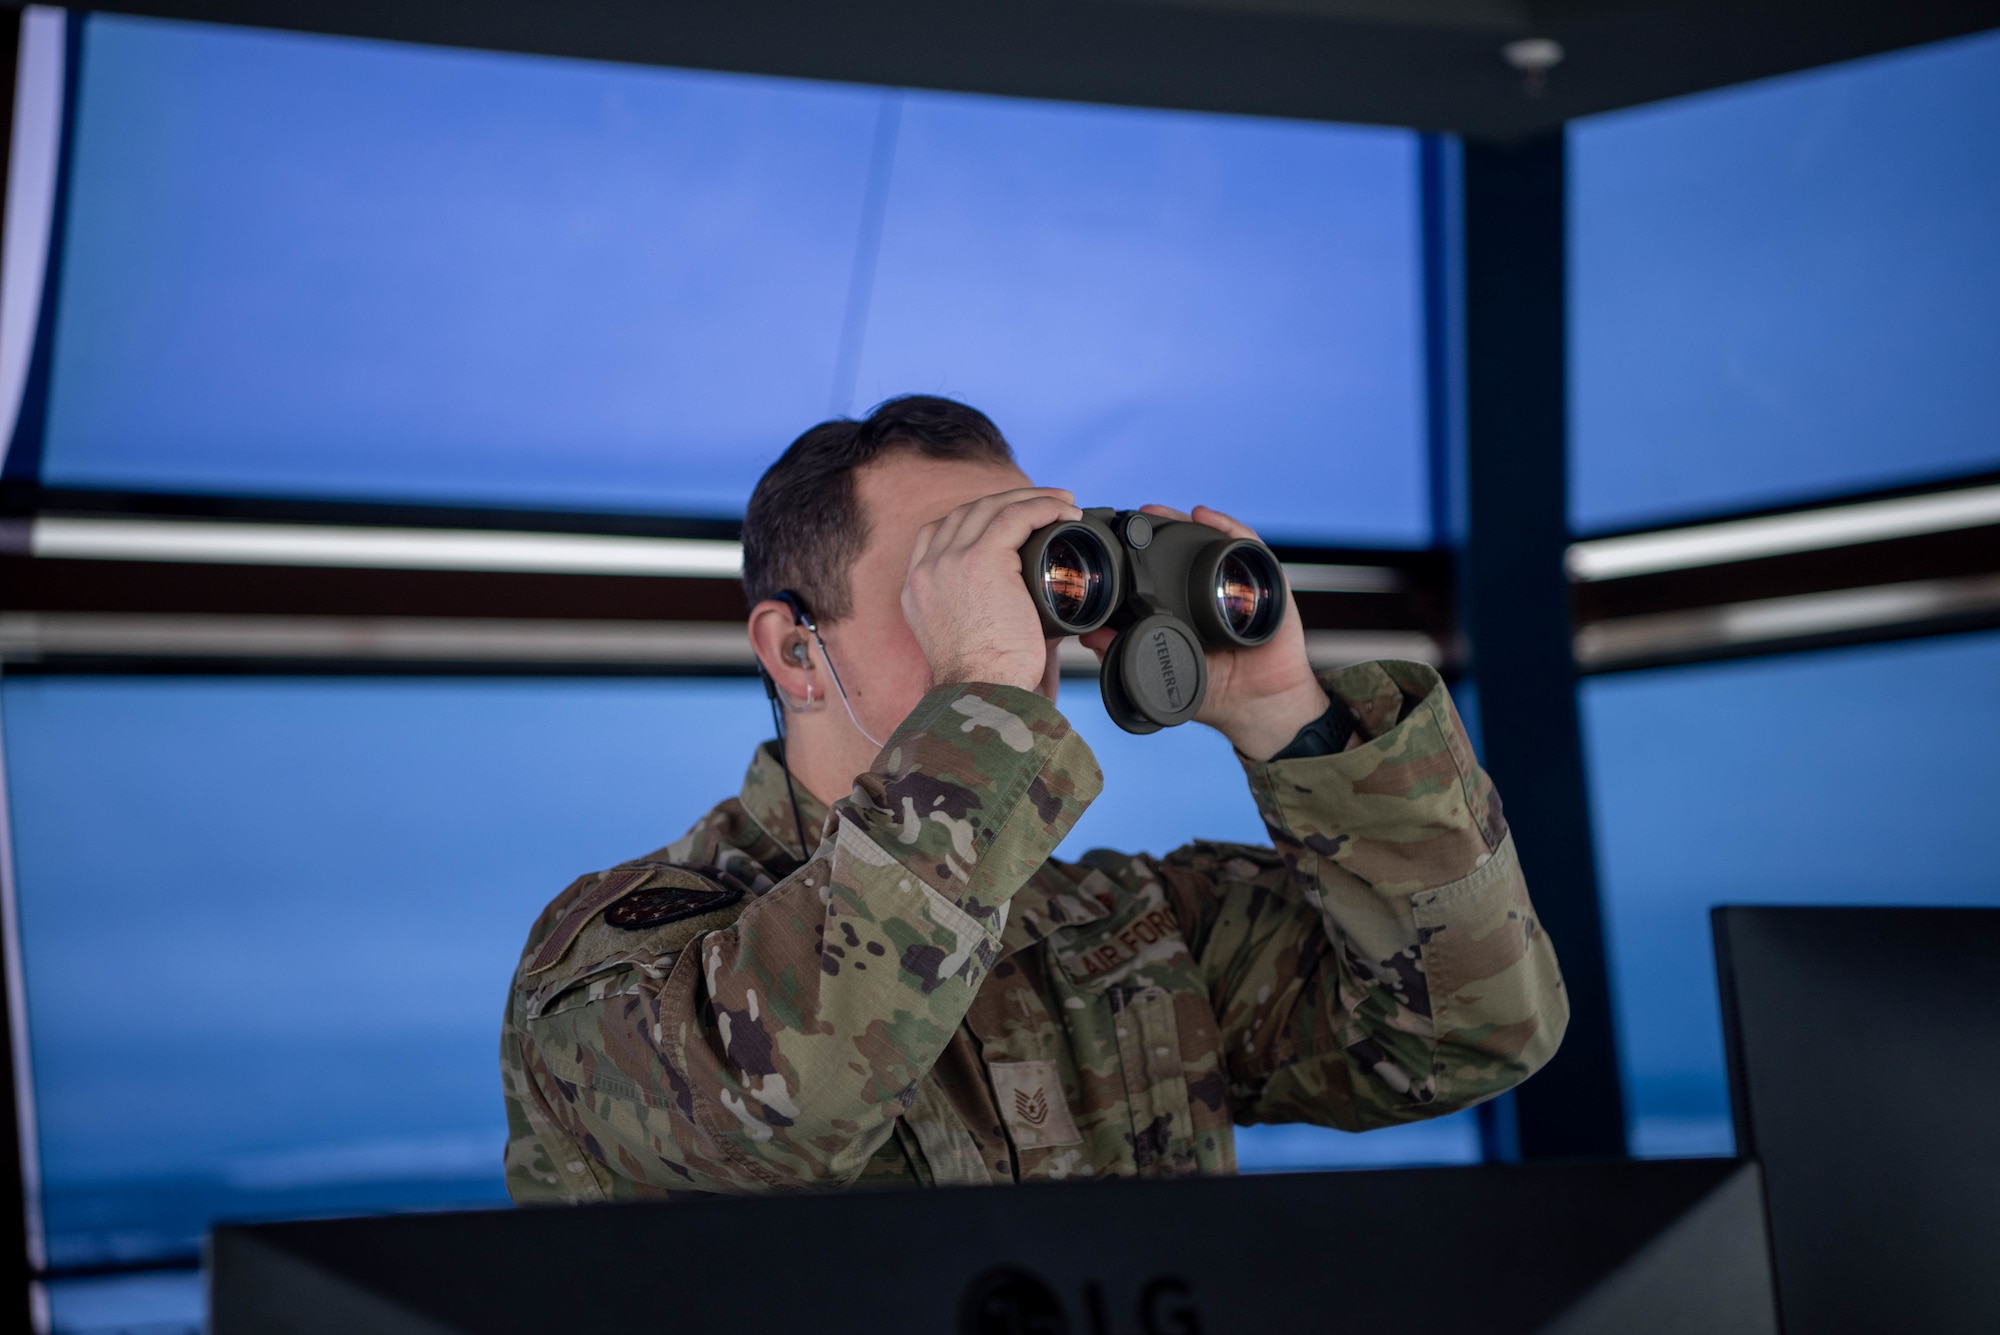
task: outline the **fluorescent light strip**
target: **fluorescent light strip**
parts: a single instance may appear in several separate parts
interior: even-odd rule
[[[1292,590],[1310,592],[1384,593],[1396,591],[1403,586],[1403,573],[1393,567],[1311,563],[1285,563],[1283,569]]]
[[[1443,650],[1436,639],[1418,632],[1384,631],[1309,631],[1305,632],[1307,657],[1315,668],[1341,667],[1379,659],[1392,659],[1422,662],[1435,667],[1443,664]]]
[[[741,544],[734,541],[498,531],[91,518],[47,516],[31,520],[28,549],[42,558],[237,564],[735,578],[741,576]]]
[[[1608,619],[1583,627],[1574,638],[1577,662],[1586,669],[1599,669],[1681,655],[1857,631],[1881,629],[2000,610],[2000,574],[1967,578],[1921,581],[1750,601],[1697,610]]]
[[[271,659],[404,662],[561,663],[726,668],[747,668],[754,662],[745,627],[740,621],[679,623],[451,618],[263,616],[69,613],[0,613],[0,658],[21,663],[49,656]]]
[[[1824,509],[1574,543],[1566,552],[1571,577],[1580,581],[1606,580],[2000,523],[2000,485],[1986,485],[1939,493],[1838,506]]]
[[[741,544],[733,541],[494,531],[44,516],[31,520],[28,549],[41,558],[461,570],[736,578],[741,575]],[[1403,587],[1402,573],[1391,567],[1290,562],[1283,567],[1293,589],[1311,592],[1387,593]]]

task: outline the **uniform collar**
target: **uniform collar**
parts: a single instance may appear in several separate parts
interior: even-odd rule
[[[796,798],[798,819],[795,823],[785,770],[779,763],[773,743],[767,742],[759,746],[745,775],[739,796],[743,808],[760,829],[797,861],[803,862],[810,851],[799,847],[798,824],[802,822],[806,839],[816,844],[828,810],[803,784],[795,780],[789,785]]]

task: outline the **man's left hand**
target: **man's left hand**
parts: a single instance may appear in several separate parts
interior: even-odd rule
[[[1253,760],[1266,760],[1288,745],[1301,729],[1322,715],[1331,704],[1307,660],[1301,620],[1288,590],[1283,622],[1272,639],[1254,648],[1211,649],[1207,654],[1208,683],[1205,701],[1194,718],[1221,731],[1241,753]],[[1232,517],[1200,505],[1190,515],[1164,506],[1145,505],[1141,512],[1158,517],[1202,524],[1228,536],[1255,539],[1256,533]],[[1101,658],[1116,635],[1108,626],[1081,637],[1081,642]]]

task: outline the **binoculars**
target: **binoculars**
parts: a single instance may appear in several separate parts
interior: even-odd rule
[[[1261,541],[1224,536],[1206,525],[1099,507],[1035,531],[1021,548],[1022,574],[1050,639],[1082,634],[1110,624],[1119,633],[1104,657],[1099,686],[1109,716],[1125,731],[1142,735],[1185,722],[1198,711],[1205,697],[1207,648],[1254,647],[1268,641],[1281,625],[1288,600],[1282,565]]]

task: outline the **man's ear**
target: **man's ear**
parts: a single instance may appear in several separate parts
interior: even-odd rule
[[[767,598],[755,605],[750,612],[747,629],[752,649],[763,669],[791,701],[804,701],[808,694],[808,683],[813,679],[814,653],[802,628],[797,626],[792,608],[787,603]]]

